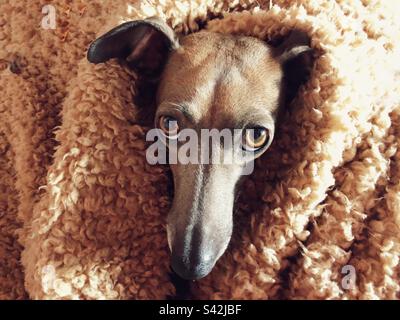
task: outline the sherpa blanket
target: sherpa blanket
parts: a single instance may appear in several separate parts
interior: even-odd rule
[[[124,21],[155,16],[165,19],[176,31],[184,34],[204,28],[218,32],[249,35],[269,41],[286,36],[293,28],[306,31],[317,54],[311,77],[287,108],[271,150],[257,161],[255,171],[244,183],[235,210],[235,230],[230,246],[208,277],[190,284],[186,293],[187,298],[262,299],[387,299],[400,297],[400,148],[400,89],[399,85],[400,3],[396,0],[273,0],[269,1],[177,0],[126,1],[40,0],[19,1],[2,0],[0,9],[0,299],[38,298],[53,299],[162,299],[176,296],[176,290],[170,275],[165,219],[169,209],[171,182],[167,166],[150,166],[145,159],[145,128],[137,120],[133,97],[138,91],[137,76],[114,61],[93,66],[86,59],[87,46],[99,35]],[[56,18],[56,25],[52,25],[52,13]]]

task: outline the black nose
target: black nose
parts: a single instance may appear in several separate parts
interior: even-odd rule
[[[193,261],[191,262],[182,255],[174,255],[172,252],[172,260],[171,262],[172,268],[181,278],[189,280],[196,280],[204,277],[209,274],[212,269],[214,264],[211,260]]]

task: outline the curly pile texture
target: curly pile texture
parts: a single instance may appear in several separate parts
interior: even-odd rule
[[[169,191],[171,184],[168,167],[148,165],[145,158],[145,134],[148,129],[137,122],[133,98],[137,91],[137,76],[114,61],[94,66],[86,61],[86,48],[97,36],[124,21],[157,15],[164,19],[178,32],[184,34],[204,28],[217,32],[247,35],[269,40],[285,36],[294,28],[308,33],[317,56],[311,77],[288,108],[279,126],[279,132],[269,152],[257,161],[255,171],[244,183],[235,213],[235,230],[230,246],[209,276],[192,284],[187,297],[208,299],[400,299],[400,18],[400,3],[396,0],[273,0],[263,1],[183,0],[113,1],[55,0],[50,2],[56,10],[56,30],[41,28],[42,7],[49,3],[45,0],[16,1],[5,0],[0,6],[0,299],[163,299],[175,296],[175,288],[170,279],[169,258],[165,222],[171,200]],[[349,287],[343,285],[343,267],[351,265],[356,272],[356,283]]]

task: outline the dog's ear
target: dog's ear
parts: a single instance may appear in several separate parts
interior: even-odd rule
[[[179,47],[178,39],[175,33],[165,22],[158,18],[153,17],[143,20],[132,21],[121,24],[95,40],[88,49],[87,58],[91,63],[101,63],[113,58],[117,58],[126,60],[128,66],[139,73],[139,74],[148,78],[157,78],[165,65],[169,52]]]
[[[310,46],[310,40],[307,34],[301,31],[297,30],[293,30],[289,35],[276,49],[276,55],[281,64],[285,64],[296,58],[305,54],[309,54],[312,52],[312,48]]]
[[[285,92],[286,98],[285,96],[286,103],[292,100],[296,94],[300,86],[301,85],[306,82],[309,77],[314,61],[314,52],[310,45],[310,40],[307,34],[298,30],[293,30],[290,34],[275,50],[276,57],[282,66],[284,74],[284,83],[286,88]]]

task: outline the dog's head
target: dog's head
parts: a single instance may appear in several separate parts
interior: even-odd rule
[[[223,154],[229,152],[235,155],[235,161],[228,164],[203,161],[184,163],[178,162],[170,165],[174,182],[174,197],[167,224],[168,240],[172,255],[172,267],[182,277],[188,279],[198,279],[208,274],[227,247],[232,233],[233,210],[236,188],[248,165],[267,150],[273,139],[280,105],[303,82],[309,68],[310,49],[307,37],[295,31],[287,40],[275,48],[256,38],[226,35],[204,31],[178,38],[172,29],[158,18],[151,18],[145,20],[128,22],[117,27],[94,41],[88,50],[88,60],[94,63],[101,63],[113,58],[120,58],[139,74],[144,82],[154,85],[154,101],[156,107],[153,114],[154,125],[163,132],[167,146],[174,145],[176,154],[187,154],[186,139],[178,139],[190,131],[196,133],[198,139],[191,153],[204,154],[204,139],[211,142],[211,152],[219,151]],[[212,135],[204,138],[204,129],[213,130],[225,138],[225,133],[238,143],[227,144],[227,140],[213,140]]]

